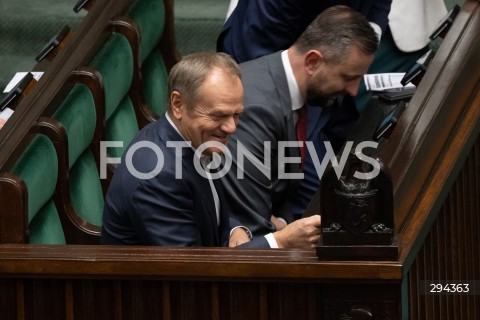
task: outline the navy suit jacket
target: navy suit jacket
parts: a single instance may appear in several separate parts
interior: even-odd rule
[[[131,158],[131,166],[127,165],[126,159],[127,151],[122,157],[122,162],[116,169],[105,200],[101,240],[101,244],[161,245],[159,246],[228,246],[230,227],[229,217],[222,205],[224,201],[219,183],[213,180],[220,199],[221,212],[218,226],[213,197],[209,181],[198,173],[194,166],[194,150],[189,147],[182,148],[182,153],[177,172],[181,170],[182,178],[176,178],[176,165],[175,148],[166,146],[167,141],[184,142],[182,138],[163,115],[159,120],[143,128],[132,141],[128,149],[137,143],[143,143],[143,147],[137,149]],[[163,166],[159,172],[149,179],[142,179],[134,176],[132,167],[140,173],[152,172],[163,162]],[[244,246],[268,247],[268,243],[263,237],[251,242]],[[153,144],[146,147],[145,142]]]
[[[388,16],[392,0],[241,0],[225,23],[217,40],[217,51],[228,53],[239,63],[250,60],[275,52],[289,48],[317,15],[327,8],[336,5],[347,5],[365,15],[368,20],[377,23],[384,32],[388,25]]]

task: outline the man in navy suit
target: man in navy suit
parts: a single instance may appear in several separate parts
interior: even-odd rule
[[[115,171],[105,201],[101,240],[102,244],[156,245],[165,246],[234,246],[239,245],[257,247],[312,247],[319,238],[320,217],[316,216],[278,232],[267,234],[251,239],[246,228],[233,221],[232,225],[225,207],[222,191],[214,175],[215,164],[211,161],[213,156],[222,154],[228,138],[236,129],[240,115],[243,111],[243,90],[239,66],[228,55],[221,53],[198,53],[184,57],[172,70],[169,77],[169,98],[167,112],[158,120],[142,129],[133,140],[122,157],[122,161]]]
[[[301,173],[299,146],[286,146],[283,141],[296,141],[297,109],[306,108],[305,104],[314,105],[323,105],[325,112],[335,112],[333,107],[329,107],[339,94],[355,95],[362,77],[369,67],[378,45],[377,35],[363,15],[346,6],[334,6],[323,11],[289,49],[241,63],[244,91],[244,110],[236,132],[230,138],[229,149],[233,157],[233,167],[221,181],[229,210],[235,218],[252,230],[253,235],[276,231],[284,227],[284,223],[272,217],[279,217],[288,223],[293,221],[289,200],[295,194]],[[248,149],[258,161],[257,163],[237,156],[239,150]],[[270,176],[265,173],[259,164],[270,165],[270,170],[265,170]],[[244,177],[239,180],[237,171],[243,167]]]

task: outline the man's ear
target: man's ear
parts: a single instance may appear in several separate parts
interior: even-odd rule
[[[309,50],[306,54],[304,59],[305,63],[305,68],[308,74],[312,75],[324,61],[323,55],[320,51],[316,50]]]
[[[170,103],[171,107],[172,115],[175,119],[180,120],[182,117],[184,108],[185,108],[181,94],[177,91],[172,91],[171,95],[170,96]]]

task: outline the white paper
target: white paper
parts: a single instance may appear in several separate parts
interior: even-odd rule
[[[13,113],[14,111],[11,109],[7,107],[2,111],[0,113],[0,119],[7,120],[8,120]]]
[[[409,83],[404,87],[400,82],[406,73],[378,73],[376,74],[368,74],[364,75],[365,86],[367,91],[384,91],[386,90],[406,87],[415,87],[415,85]]]
[[[29,72],[17,72],[5,88],[3,92],[6,93],[10,92],[28,73]],[[43,72],[32,72],[34,71],[30,72],[33,74],[34,79],[39,80],[43,74]]]

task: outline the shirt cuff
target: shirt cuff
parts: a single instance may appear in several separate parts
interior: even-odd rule
[[[253,238],[253,236],[251,232],[247,227],[243,226],[237,226],[233,228],[232,228],[230,232],[230,236],[229,234],[230,238],[232,234],[235,229],[240,228],[244,230],[247,234],[250,240],[254,239]]]
[[[273,237],[273,233],[268,233],[270,234],[265,235],[265,238],[269,244],[270,248],[279,248],[279,247],[274,236]]]

